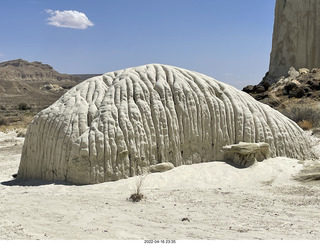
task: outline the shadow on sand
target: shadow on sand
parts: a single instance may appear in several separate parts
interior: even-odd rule
[[[249,166],[253,166],[251,165],[244,166],[234,163],[234,162],[227,160],[229,161],[222,161],[229,165],[235,168],[240,169],[245,169],[251,167]]]
[[[28,180],[22,179],[16,179],[14,178],[14,179],[7,181],[1,182],[0,184],[6,186],[40,186],[53,184],[56,185],[76,186],[87,185],[85,184],[78,184],[70,183],[66,181],[48,181],[33,179],[26,179]],[[235,163],[231,161],[223,161],[227,164],[238,169],[245,169],[251,166],[242,166]],[[16,175],[14,176],[12,177],[16,177]]]
[[[32,179],[28,180],[16,179],[12,179],[12,180],[1,182],[1,185],[8,186],[40,186],[53,184],[56,185],[66,185],[73,186],[76,184],[72,184],[68,182],[64,181],[47,181]]]

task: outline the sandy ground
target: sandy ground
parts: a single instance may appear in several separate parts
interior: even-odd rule
[[[179,167],[167,172],[147,175],[143,181],[142,192],[146,197],[140,202],[132,203],[128,199],[135,189],[138,178],[134,177],[129,179],[94,185],[79,186],[39,181],[31,181],[17,182],[10,176],[18,170],[23,138],[17,138],[14,132],[5,134],[0,132],[0,240],[15,239],[53,239],[57,240],[76,239],[129,239],[176,240],[199,239],[209,240],[222,239],[226,240],[251,239],[320,239],[320,181],[302,183],[292,179],[304,166],[296,160],[285,158],[270,159],[256,164],[249,168],[243,169],[235,168],[223,162],[215,162]]]

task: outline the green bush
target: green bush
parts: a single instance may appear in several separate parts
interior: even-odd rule
[[[312,126],[314,128],[320,127],[320,109],[310,106],[298,106],[298,105],[293,107],[280,110],[281,114],[282,113],[289,118],[299,124],[303,123],[303,121],[308,121]]]
[[[0,125],[8,125],[8,120],[2,115],[0,115]]]
[[[28,104],[24,103],[19,103],[18,105],[18,109],[21,110],[27,110],[31,109],[30,105],[29,107]]]

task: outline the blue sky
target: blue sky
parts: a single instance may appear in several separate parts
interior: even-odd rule
[[[129,67],[152,63],[159,63],[172,65],[200,72],[239,88],[249,84],[257,84],[268,70],[269,60],[271,49],[275,0],[53,0],[0,0],[0,62],[20,58],[30,61],[38,61],[52,65],[58,72],[71,74],[80,73],[103,73]]]

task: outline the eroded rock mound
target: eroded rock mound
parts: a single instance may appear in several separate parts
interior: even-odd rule
[[[310,142],[301,129],[293,122],[275,110],[254,100],[251,96],[205,75],[183,69],[164,65],[152,64],[109,73],[89,79],[74,87],[51,106],[38,114],[28,128],[17,178],[35,178],[49,180],[65,180],[75,183],[88,184],[116,180],[140,174],[147,168],[162,162],[170,162],[175,166],[219,160],[223,160],[223,146],[244,142],[255,143],[264,142],[269,144],[271,157],[280,156],[295,157],[301,159],[311,157]]]

